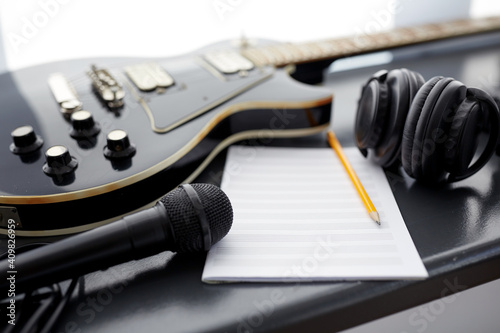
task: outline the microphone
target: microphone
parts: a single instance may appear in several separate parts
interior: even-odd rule
[[[79,276],[125,262],[142,258],[168,250],[180,253],[206,251],[227,234],[232,225],[233,213],[230,201],[224,192],[216,186],[208,184],[184,184],[164,196],[151,208],[127,216],[117,221],[65,239],[38,249],[18,254],[15,261],[15,287],[18,294],[27,288],[34,289]],[[10,283],[8,271],[12,271],[6,258],[5,259],[0,262],[0,290],[7,289]]]

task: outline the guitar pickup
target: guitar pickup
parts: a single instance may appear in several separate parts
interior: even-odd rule
[[[59,104],[61,113],[68,115],[76,111],[81,110],[83,104],[78,97],[74,88],[62,73],[54,73],[49,77],[48,82],[50,88],[58,104]]]
[[[153,62],[127,66],[125,68],[125,72],[130,79],[136,86],[140,90],[145,92],[149,91],[166,89],[174,84],[173,78],[161,67],[157,64]]]
[[[233,51],[215,51],[207,53],[204,57],[206,61],[207,61],[220,72],[224,74],[233,74],[237,72],[240,72],[252,70],[254,68],[254,64],[249,60],[237,52]]]
[[[110,108],[118,108],[124,105],[124,100],[125,92],[122,87],[114,77],[105,69],[98,69],[95,65],[91,65],[91,70],[86,74],[91,78],[93,87],[99,96],[106,104]]]

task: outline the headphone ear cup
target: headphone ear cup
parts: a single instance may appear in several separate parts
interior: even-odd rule
[[[419,89],[424,85],[425,81],[421,74],[417,72],[406,69],[400,69],[406,73],[409,81],[410,94],[409,97],[410,98],[409,103],[409,107],[410,107]]]
[[[397,88],[398,94],[393,95],[391,99],[391,109],[389,124],[387,128],[386,137],[384,141],[380,145],[378,149],[378,154],[380,158],[379,164],[386,166],[392,165],[397,161],[401,161],[401,150],[404,130],[410,108],[416,94],[425,82],[424,78],[418,73],[404,68],[397,70],[393,70],[388,74],[393,74],[387,83],[393,86],[396,91]]]
[[[414,163],[413,152],[416,128],[425,104],[430,93],[436,84],[443,78],[441,77],[433,77],[420,88],[414,98],[407,117],[402,138],[401,149],[401,163],[406,173],[410,176],[415,178],[417,174],[416,166],[419,162]]]
[[[355,135],[356,143],[365,157],[368,153],[368,149],[374,149],[373,161],[385,168],[393,164],[399,159],[401,146],[401,139],[409,106],[414,95],[424,81],[421,75],[406,69],[396,69],[389,72],[385,71],[377,72],[363,88],[363,93],[359,102],[356,120]]]
[[[449,174],[447,181],[452,182],[464,179],[472,175],[478,171],[486,164],[497,148],[500,129],[500,112],[496,103],[486,92],[476,88],[468,88],[466,92],[466,96],[458,107],[449,130],[449,134],[445,144],[445,166],[446,170]],[[489,136],[482,152],[473,164],[471,164],[476,152],[480,132],[487,127],[489,128]]]
[[[355,124],[355,140],[358,147],[366,157],[368,148],[374,148],[380,140],[382,131],[388,111],[389,101],[389,90],[386,83],[387,71],[379,71],[373,75],[363,87],[361,96],[359,100]]]
[[[483,119],[480,103],[466,98],[459,106],[454,117],[449,130],[445,145],[445,167],[448,172],[452,174],[462,174],[466,171],[474,156],[478,143],[478,135],[482,128],[480,121]]]
[[[411,108],[405,130],[405,141],[403,145],[405,163],[404,167],[408,174],[418,180],[430,183],[442,181],[447,173],[448,165],[457,161],[456,155],[463,159],[461,167],[466,164],[465,169],[470,162],[470,158],[467,163],[466,154],[456,154],[455,150],[463,147],[456,147],[448,151],[449,158],[446,158],[446,143],[451,146],[453,142],[446,141],[450,138],[450,129],[454,121],[457,133],[462,133],[462,120],[467,118],[468,110],[465,106],[457,119],[457,110],[466,98],[467,89],[464,84],[451,78],[444,78],[438,77],[430,80],[429,84],[424,85],[425,89],[416,98]],[[473,152],[475,148],[472,143],[468,150]],[[462,136],[458,134],[457,139],[461,140]],[[471,135],[470,126],[467,131]]]

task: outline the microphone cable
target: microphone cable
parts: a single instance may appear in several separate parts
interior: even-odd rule
[[[6,333],[31,333],[35,332],[44,333],[49,333],[57,321],[70,298],[77,284],[79,277],[75,277],[71,281],[63,296],[61,285],[63,283],[55,283],[49,286],[27,291],[20,296],[16,296],[16,303],[22,303],[18,310],[16,305],[16,318],[15,325],[8,324],[2,331]],[[34,243],[21,246],[16,249],[20,253],[36,248],[51,244],[49,243]],[[10,302],[8,299],[1,299],[0,304],[1,308],[7,307]],[[0,261],[8,256],[8,252],[4,252],[0,257]]]

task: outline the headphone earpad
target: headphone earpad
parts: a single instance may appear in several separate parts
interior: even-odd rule
[[[477,101],[466,99],[460,104],[449,129],[449,134],[445,144],[445,166],[447,171],[452,174],[463,174],[468,168],[474,156],[478,143],[478,135],[482,128],[481,124],[482,114],[481,106]]]
[[[421,107],[417,122],[409,124],[408,131],[414,131],[411,153],[410,166],[413,177],[419,180],[430,182],[438,182],[444,179],[446,172],[446,168],[444,143],[449,136],[449,129],[455,116],[457,108],[463,101],[466,96],[467,89],[464,84],[451,78],[439,78],[428,92],[422,107]],[[411,109],[410,114],[415,110]]]
[[[434,77],[425,83],[418,91],[413,100],[405,123],[401,146],[401,162],[405,171],[409,176],[414,177],[413,166],[413,146],[416,128],[423,108],[429,94],[434,87],[443,77]]]
[[[409,103],[409,107],[410,107],[419,89],[424,85],[425,81],[421,74],[417,72],[406,69],[403,68],[402,71],[406,73],[409,81],[410,97]]]
[[[389,89],[386,83],[387,71],[379,71],[373,75],[363,87],[361,96],[359,100],[355,124],[355,138],[357,146],[361,149],[374,148],[380,140],[385,121],[389,107]]]
[[[467,88],[465,94],[465,98],[461,101],[449,130],[449,137],[445,145],[445,157],[446,171],[450,173],[448,178],[448,182],[458,181],[469,177],[481,169],[487,162],[493,154],[498,144],[498,140],[500,131],[500,112],[497,104],[491,96],[483,90],[476,88]],[[476,155],[479,133],[488,126],[489,136],[482,152],[471,166],[473,159]]]
[[[384,168],[393,164],[399,159],[401,148],[401,139],[408,110],[414,95],[425,81],[420,74],[403,68],[394,70],[377,72],[363,88],[363,93],[359,102],[356,120],[355,134],[356,142],[362,153],[366,156],[369,148],[374,150],[373,160]]]

